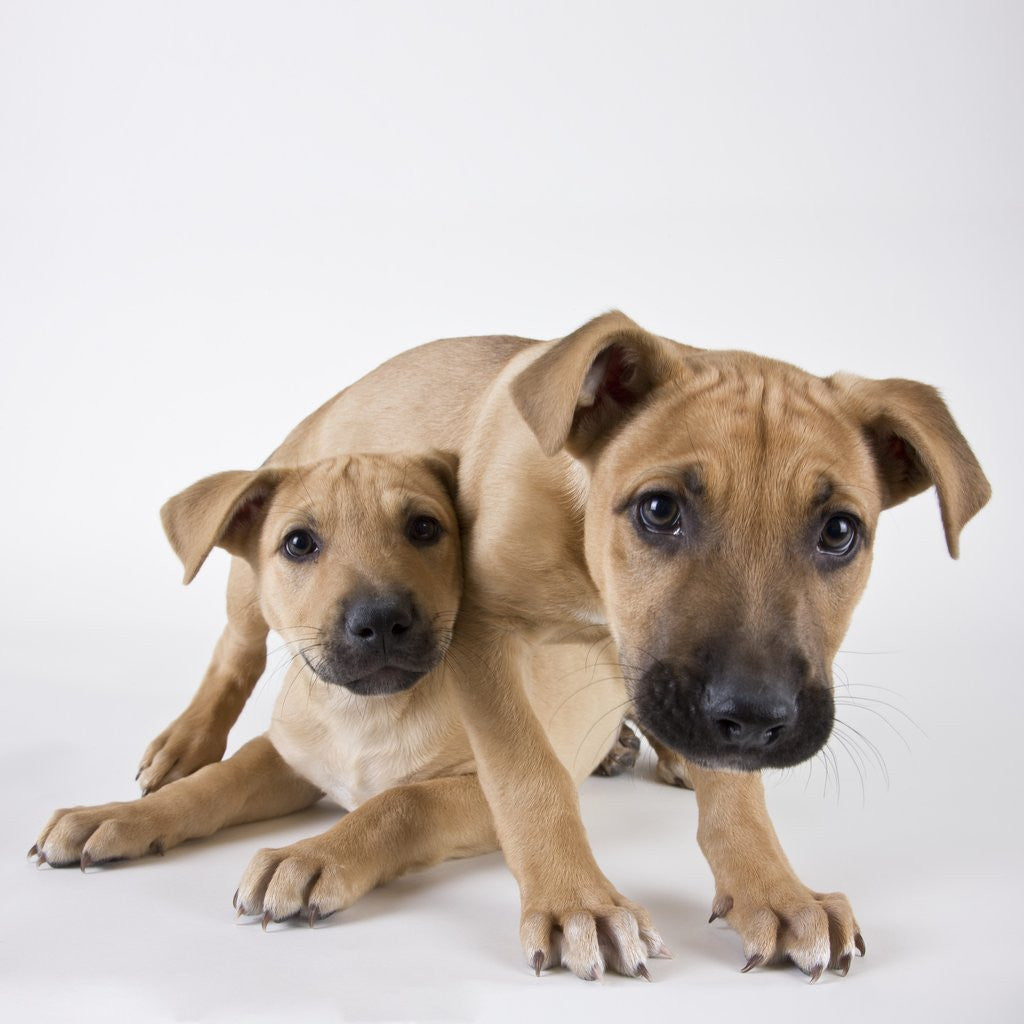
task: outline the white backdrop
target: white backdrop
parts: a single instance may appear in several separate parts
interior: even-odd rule
[[[158,3],[4,3],[0,4],[0,323],[4,460],[0,783],[8,813],[0,844],[5,924],[0,956],[2,1002],[35,1019],[199,1019],[510,1020],[754,1013],[758,1019],[1004,1020],[1021,999],[1020,656],[1021,344],[1024,339],[1023,7],[1016,3]],[[533,979],[518,952],[516,888],[496,855],[403,879],[318,929],[235,927],[228,901],[250,853],[327,827],[330,807],[174,851],[163,859],[89,873],[35,870],[21,858],[54,806],[130,798],[139,753],[193,692],[219,628],[227,556],[216,558],[187,592],[155,516],[166,496],[208,472],[255,466],[307,411],[393,353],[430,338],[482,332],[554,337],[614,305],[653,330],[697,345],[748,348],[820,371],[915,377],[940,386],[993,482],[995,499],[965,533],[960,563],[946,557],[933,493],[885,515],[872,579],[837,667],[860,703],[839,713],[865,735],[860,761],[837,748],[838,778],[819,761],[769,781],[769,800],[785,845],[807,883],[849,892],[869,946],[867,958],[810,990],[795,969],[742,975],[739,939],[706,921],[713,887],[695,845],[693,795],[655,785],[649,773],[584,784],[584,810],[601,863],[621,889],[651,907],[676,958],[653,964],[653,986],[616,977],[588,986],[560,972]],[[265,727],[277,683],[265,680],[232,738],[233,747]]]

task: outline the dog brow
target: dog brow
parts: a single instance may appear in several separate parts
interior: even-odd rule
[[[310,503],[303,506],[295,506],[282,504],[278,506],[279,510],[293,513],[296,518],[301,520],[303,526],[319,531],[320,525],[314,508]]]
[[[819,480],[817,489],[812,503],[815,508],[821,507],[829,502],[832,498],[835,492],[835,485],[828,477],[822,476]]]

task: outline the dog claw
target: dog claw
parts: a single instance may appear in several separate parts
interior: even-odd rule
[[[840,975],[843,977],[847,976],[851,966],[852,958],[852,953],[845,953],[839,960],[837,964],[836,969]]]
[[[269,924],[274,922],[274,916],[272,912],[268,910],[263,914],[261,921],[261,926],[264,932],[266,931]]]
[[[314,927],[320,916],[318,907],[314,904],[308,908],[308,923],[310,928]]]
[[[238,909],[238,900],[240,889],[236,888],[235,892],[232,898],[232,904],[233,908]]]
[[[28,859],[35,856],[39,853],[37,844],[33,844],[26,855]]]
[[[809,974],[809,984],[816,984],[824,972],[824,965],[819,963]]]
[[[643,962],[637,963],[636,971],[636,975],[649,982],[653,982],[651,976],[646,966]]]
[[[854,944],[860,956],[862,957],[866,955],[866,946],[862,936],[859,932],[854,935]]]
[[[158,839],[152,842],[149,848],[151,854],[161,857],[165,855],[165,846],[162,840]]]
[[[37,856],[36,866],[38,867],[48,863],[47,858],[45,852],[40,851]]]
[[[92,866],[94,862],[92,857],[87,851],[83,851],[80,858],[80,868],[83,873],[85,872],[87,868]]]
[[[733,900],[730,895],[721,900],[716,900],[712,908],[712,912],[707,923],[711,924],[717,919],[726,917],[733,907]]]
[[[747,973],[755,968],[760,966],[765,962],[766,958],[763,954],[752,954],[749,958],[745,965],[741,970],[741,973]]]
[[[541,971],[544,965],[545,960],[545,956],[542,950],[536,950],[532,956],[531,963],[537,977],[540,977]]]

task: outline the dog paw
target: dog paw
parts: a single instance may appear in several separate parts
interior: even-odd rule
[[[306,916],[311,926],[318,920],[351,906],[375,885],[370,874],[353,868],[351,858],[343,858],[336,850],[314,838],[276,849],[262,849],[250,861],[233,900],[238,915],[261,916],[264,929],[268,924],[299,916]]]
[[[150,743],[141,760],[136,778],[144,795],[157,790],[169,783],[190,775],[201,768],[221,760],[226,748],[227,734],[212,727],[208,722],[196,721],[186,713],[173,722]]]
[[[667,748],[662,747],[657,750],[658,758],[656,771],[657,779],[669,785],[690,790],[694,788],[688,769],[687,763],[681,756]]]
[[[604,759],[592,773],[596,775],[609,777],[618,775],[634,767],[640,750],[640,738],[631,726],[627,722],[623,722],[617,740]]]
[[[848,900],[842,893],[815,893],[795,880],[787,885],[775,887],[761,894],[728,893],[720,891],[714,901],[710,922],[723,917],[741,937],[747,962],[742,969],[744,973],[763,965],[791,960],[809,977],[811,982],[817,982],[826,969],[836,970],[842,977],[848,973],[854,954],[865,955],[865,944]]]
[[[613,890],[590,893],[585,897],[559,902],[559,910],[543,909],[534,901],[524,900],[521,928],[521,941],[529,964],[539,977],[541,970],[561,964],[584,980],[599,980],[607,967],[626,976],[650,979],[645,959],[671,956],[644,909],[626,899]]]
[[[43,863],[56,867],[80,866],[84,871],[87,867],[119,860],[137,858],[151,853],[161,854],[173,843],[163,818],[144,805],[143,800],[89,807],[80,807],[58,810],[52,816],[29,853]]]

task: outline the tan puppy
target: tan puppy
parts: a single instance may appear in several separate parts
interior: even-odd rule
[[[232,824],[260,820],[306,807],[326,792],[346,808],[360,808],[324,834],[283,849],[260,851],[245,873],[236,900],[239,911],[263,914],[264,924],[303,912],[313,921],[348,905],[374,886],[414,866],[495,848],[497,841],[444,663],[462,590],[458,525],[451,499],[455,469],[444,459],[370,455],[325,460],[303,467],[224,473],[201,481],[166,504],[163,514],[167,532],[191,580],[216,543],[243,560],[258,596],[251,606],[233,605],[226,636],[250,665],[261,661],[269,627],[282,635],[294,656],[267,734],[246,744],[237,754],[133,802],[57,811],[32,850],[52,866],[88,865],[157,852]],[[554,748],[572,773],[581,779],[599,763],[618,733],[625,693],[615,670],[575,644],[538,650],[519,670],[544,681],[536,709]]]
[[[529,708],[521,669],[533,644],[562,639],[614,639],[641,723],[658,743],[664,777],[691,780],[700,806],[699,840],[716,878],[715,915],[724,915],[743,938],[749,966],[788,956],[815,980],[828,965],[844,973],[863,941],[845,896],[816,894],[801,883],[786,860],[767,816],[757,768],[795,764],[821,748],[832,725],[832,661],[866,579],[879,512],[935,485],[950,553],[956,555],[960,529],[989,498],[988,482],[935,390],[914,382],[814,377],[793,367],[744,353],[700,351],[650,334],[614,312],[553,343],[503,337],[435,342],[392,359],[304,420],[272,457],[271,464],[295,464],[346,450],[406,450],[412,443],[455,451],[460,457],[459,488],[467,583],[452,650],[456,694],[505,855],[521,886],[523,950],[536,966],[563,960],[584,978],[600,975],[609,948],[627,968],[639,934],[656,949],[646,915],[619,895],[595,864],[578,816],[575,790]],[[148,750],[141,779],[150,789],[219,755],[228,729],[259,673],[228,636],[190,709]],[[251,583],[241,562],[230,584],[236,606],[251,600]]]

